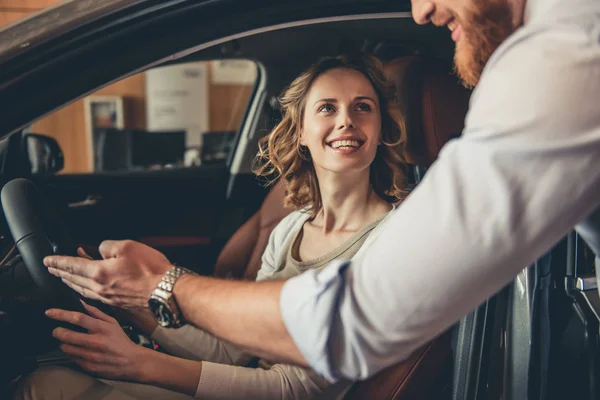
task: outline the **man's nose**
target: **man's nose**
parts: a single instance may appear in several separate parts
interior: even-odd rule
[[[433,14],[435,10],[435,6],[432,1],[415,0],[411,0],[412,14],[414,21],[418,24],[422,25],[430,22]]]

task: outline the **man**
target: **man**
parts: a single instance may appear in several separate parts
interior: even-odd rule
[[[363,379],[400,360],[456,322],[460,318],[509,282],[520,270],[554,245],[559,239],[600,205],[600,3],[596,0],[412,0],[414,21],[448,27],[456,44],[455,61],[457,73],[467,86],[475,86],[463,136],[445,147],[421,184],[392,216],[380,238],[356,263],[334,263],[320,273],[311,271],[285,282],[256,283],[224,281],[174,271],[165,256],[136,242],[105,242],[99,247],[104,261],[55,256],[44,260],[50,272],[63,278],[70,286],[85,296],[123,307],[147,307],[149,296],[170,269],[172,275],[162,287],[176,281],[171,291],[185,320],[264,358],[309,366],[332,381],[342,378]],[[170,307],[153,298],[159,314]],[[178,318],[167,312],[167,324]]]

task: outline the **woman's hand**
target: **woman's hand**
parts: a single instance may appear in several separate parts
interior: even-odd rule
[[[74,362],[87,371],[105,378],[140,381],[144,357],[149,350],[138,346],[129,339],[116,320],[94,307],[82,302],[86,310],[90,315],[58,309],[50,309],[46,311],[46,315],[54,320],[67,322],[87,329],[88,333],[82,333],[59,327],[53,331],[53,336],[62,342],[60,349],[72,358]]]

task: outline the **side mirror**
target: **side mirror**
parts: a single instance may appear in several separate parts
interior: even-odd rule
[[[52,173],[60,171],[64,168],[64,158],[63,153],[57,141],[53,138],[42,134],[30,133],[23,134],[23,149],[25,161],[30,167],[31,174]]]

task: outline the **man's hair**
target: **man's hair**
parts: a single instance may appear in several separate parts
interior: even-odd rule
[[[282,115],[282,119],[269,135],[262,138],[259,142],[259,150],[253,168],[254,174],[267,178],[267,184],[272,184],[282,177],[287,185],[283,206],[299,209],[309,208],[308,212],[314,217],[322,209],[322,204],[317,177],[307,148],[300,145],[300,135],[307,96],[313,82],[322,74],[333,69],[344,68],[355,70],[363,74],[371,83],[378,97],[381,113],[381,142],[370,168],[370,184],[374,191],[383,199],[391,203],[401,200],[406,195],[406,163],[403,155],[406,139],[404,118],[396,104],[395,88],[385,79],[382,63],[375,57],[368,55],[353,56],[341,55],[334,57],[322,58],[299,76],[285,89],[279,99]]]

